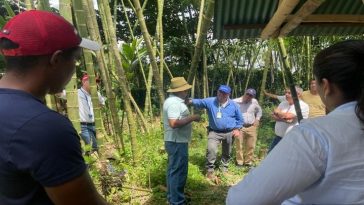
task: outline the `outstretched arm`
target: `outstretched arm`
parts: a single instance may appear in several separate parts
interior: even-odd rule
[[[271,98],[278,99],[278,95],[270,93],[269,93],[265,90],[264,89],[264,94],[269,97]]]
[[[270,93],[269,93],[265,90],[263,91],[265,95],[271,98],[279,100],[281,102],[285,101],[286,100],[284,95],[278,95]]]

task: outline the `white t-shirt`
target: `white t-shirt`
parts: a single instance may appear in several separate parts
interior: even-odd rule
[[[81,87],[82,88],[78,89],[78,94],[79,110],[80,122],[94,123],[94,114],[92,101],[91,96],[88,92]]]
[[[284,137],[285,134],[292,129],[293,126],[298,125],[298,120],[296,119],[292,121],[294,122],[289,123],[281,121],[276,121],[275,126],[275,133],[277,136]],[[278,107],[282,112],[287,113],[291,113],[297,116],[296,110],[295,109],[294,104],[290,105],[289,105],[288,101],[284,101],[280,103]],[[299,100],[299,102],[303,118],[306,119],[308,118],[309,112],[309,107],[306,103],[301,100]]]
[[[277,99],[281,102],[287,101],[286,100],[286,99],[285,95],[283,95],[281,96],[277,95]]]
[[[299,125],[293,128],[269,154],[257,168],[251,170],[249,174],[245,176],[243,180],[229,190],[226,202],[227,205],[274,205],[281,204],[285,205],[322,204],[330,205],[339,204],[364,204],[364,153],[363,149],[364,145],[364,135],[363,126],[359,121],[355,113],[356,102],[349,102],[337,108],[326,116],[308,119]]]

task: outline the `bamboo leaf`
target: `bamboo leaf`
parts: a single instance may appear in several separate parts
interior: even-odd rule
[[[5,25],[6,21],[4,17],[2,16],[0,16],[0,27],[3,27]]]
[[[125,43],[125,44],[122,45],[122,52],[128,60],[128,61],[132,61],[134,58],[134,51],[135,51],[130,45]]]
[[[9,2],[8,2],[4,0],[2,0],[4,4],[4,6],[8,14],[8,16],[12,17],[16,15],[15,14],[10,5]]]

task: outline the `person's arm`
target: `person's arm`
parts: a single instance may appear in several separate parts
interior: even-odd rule
[[[264,89],[264,94],[269,97],[274,99],[278,99],[278,95],[270,93],[269,93],[265,90]]]
[[[207,98],[203,98],[205,99],[189,99],[189,104],[192,104],[194,107],[199,108],[207,108],[207,106],[208,102],[206,102],[210,99]]]
[[[321,178],[325,169],[326,153],[324,150],[325,145],[313,134],[301,128],[295,127],[268,155],[257,168],[253,169],[241,182],[229,189],[226,201],[226,205],[249,205],[253,204],[266,205],[277,205],[301,192]]]
[[[283,121],[289,123],[293,122],[297,117],[295,113],[287,112],[282,112],[280,108],[276,108],[273,112],[273,118],[277,121]]]
[[[255,117],[256,119],[254,123],[254,126],[258,126],[261,118],[262,116],[262,109],[258,103],[257,101],[256,112],[256,117]]]
[[[99,104],[103,106],[105,106],[106,97],[105,99],[104,95],[103,97],[100,92],[97,92],[98,96]]]
[[[97,191],[87,171],[85,171],[82,175],[70,181],[55,187],[45,187],[46,192],[52,201],[55,205],[78,205],[82,204],[93,205],[106,205],[107,203],[100,195]]]
[[[176,128],[181,127],[194,121],[198,121],[200,120],[200,116],[198,115],[191,115],[187,117],[182,119],[168,119],[169,125],[172,128]]]
[[[237,104],[233,104],[235,105],[235,110],[236,124],[235,129],[233,131],[232,135],[236,137],[240,136],[240,127],[241,129],[244,123],[244,120],[239,107]]]

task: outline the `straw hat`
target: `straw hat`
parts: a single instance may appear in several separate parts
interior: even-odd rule
[[[170,88],[166,91],[169,92],[178,92],[187,90],[193,87],[187,83],[187,81],[183,78],[185,77],[174,77],[176,78],[172,78],[171,81]]]

